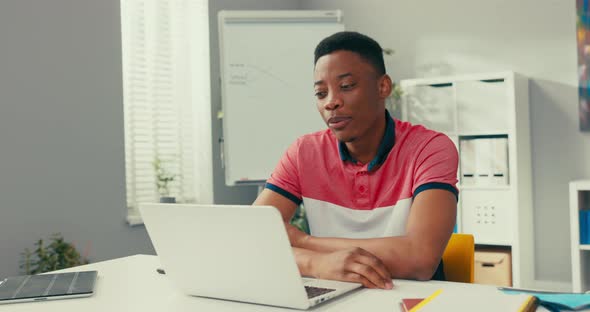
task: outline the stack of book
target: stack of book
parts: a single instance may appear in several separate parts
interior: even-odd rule
[[[404,298],[400,303],[401,312],[409,312],[450,311],[476,311],[480,312],[495,311],[531,312],[536,310],[538,306],[543,306],[549,311],[581,311],[590,309],[590,293],[563,293],[507,288],[499,288],[498,292],[491,295],[489,293],[483,294],[471,293],[473,294],[465,294],[454,292],[438,290],[426,298]]]

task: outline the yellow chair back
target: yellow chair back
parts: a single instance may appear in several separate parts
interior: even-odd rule
[[[447,281],[470,283],[474,283],[474,255],[475,247],[473,234],[461,234],[453,233],[443,254],[443,263],[445,276]]]

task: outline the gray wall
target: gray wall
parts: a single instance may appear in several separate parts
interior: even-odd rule
[[[33,248],[34,241],[60,231],[67,240],[74,242],[81,251],[88,251],[90,260],[96,261],[140,253],[154,253],[144,227],[130,227],[125,224],[124,144],[121,69],[120,14],[118,0],[55,0],[49,1],[27,0],[0,0],[0,251],[0,277],[18,273],[19,255],[25,247]]]
[[[536,275],[537,280],[571,282],[569,237],[568,182],[573,179],[590,178],[590,133],[579,133],[577,114],[577,66],[575,22],[575,1],[543,0],[494,0],[490,1],[454,0],[424,2],[409,0],[390,1],[368,0],[302,0],[303,9],[343,9],[346,28],[362,32],[374,37],[385,47],[396,49],[396,54],[386,59],[389,74],[396,80],[435,75],[470,73],[505,70],[513,70],[530,77],[530,93],[532,142]]]

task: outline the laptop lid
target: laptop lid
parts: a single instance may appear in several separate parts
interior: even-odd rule
[[[141,204],[140,210],[144,223],[167,276],[185,293],[192,295],[279,306],[306,309],[310,305],[298,271],[280,213],[276,208],[268,206],[231,206],[175,204]]]
[[[34,275],[27,275],[10,277],[0,280],[0,304],[7,303],[37,301],[72,298],[91,296],[94,291],[97,274],[97,271],[83,271],[79,272],[59,273]]]

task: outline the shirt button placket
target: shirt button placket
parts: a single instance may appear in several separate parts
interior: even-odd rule
[[[366,171],[359,171],[358,173],[357,171],[356,184],[355,182],[356,189],[355,191],[357,199],[357,203],[361,206],[366,206],[369,202],[368,175]]]

